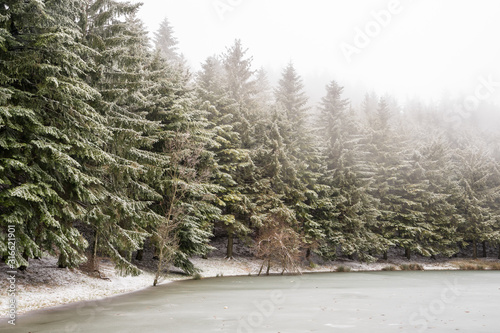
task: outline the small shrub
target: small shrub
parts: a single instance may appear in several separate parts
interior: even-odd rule
[[[424,267],[422,265],[418,264],[412,264],[413,268],[413,270],[417,270],[422,271],[424,270]]]
[[[383,271],[396,271],[396,267],[393,265],[388,265],[390,266],[386,266],[381,269]]]
[[[459,264],[458,267],[459,270],[474,270],[475,266],[470,264]]]
[[[336,269],[336,272],[349,272],[351,271],[351,267],[340,265],[342,266],[338,266]]]
[[[193,280],[200,280],[202,279],[202,275],[200,273],[196,273],[194,274],[193,275]]]
[[[406,271],[416,271],[418,270],[423,271],[424,269],[422,265],[414,263],[410,264],[404,264],[400,265],[400,269]]]
[[[485,269],[484,265],[480,264],[470,263],[462,263],[458,266],[460,270],[464,270],[468,271],[473,270],[483,270]]]
[[[315,269],[317,266],[314,262],[310,261],[309,263],[309,267],[312,269]]]

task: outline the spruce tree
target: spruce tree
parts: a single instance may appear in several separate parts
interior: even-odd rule
[[[323,151],[326,167],[321,182],[328,186],[324,191],[327,198],[323,199],[319,210],[316,214],[322,219],[326,237],[321,249],[321,254],[327,257],[337,256],[336,247],[340,245],[342,253],[351,257],[358,256],[362,260],[374,261],[373,254],[380,252],[385,243],[384,239],[377,232],[379,212],[376,208],[376,201],[369,191],[373,181],[373,168],[367,164],[367,148],[363,141],[363,132],[352,111],[348,109],[349,101],[342,98],[343,89],[333,80],[326,88],[327,92],[321,103],[320,131],[324,142]]]
[[[473,257],[477,258],[477,249],[478,243],[488,241],[498,244],[499,242],[498,230],[499,212],[497,206],[499,195],[500,182],[498,167],[488,151],[481,147],[479,140],[475,140],[474,144],[465,143],[458,150],[455,156],[454,162],[456,166],[457,176],[457,180],[460,187],[460,195],[458,199],[457,206],[458,211],[465,221],[461,229],[465,241],[472,244],[473,253]]]
[[[287,186],[283,199],[290,209],[294,210],[307,247],[307,258],[311,253],[311,249],[315,247],[317,240],[323,236],[320,226],[314,219],[312,211],[317,203],[318,195],[316,191],[320,168],[320,160],[318,147],[315,143],[316,139],[310,129],[310,120],[307,113],[309,109],[307,106],[308,98],[305,92],[301,77],[297,74],[292,63],[289,63],[283,71],[282,76],[275,91],[276,108],[275,119],[278,134],[282,136],[282,140],[278,141],[283,146],[284,158],[283,181]],[[279,113],[280,108],[285,112]]]
[[[92,104],[105,119],[111,134],[110,139],[105,142],[104,148],[113,159],[112,163],[108,163],[93,171],[101,179],[106,192],[105,199],[98,205],[94,206],[89,222],[95,231],[96,243],[101,250],[111,256],[119,268],[125,273],[139,274],[139,270],[131,263],[132,251],[142,248],[143,241],[148,235],[148,228],[161,222],[163,217],[155,212],[151,206],[154,201],[159,201],[163,197],[150,185],[156,180],[148,179],[148,175],[154,174],[156,168],[168,166],[168,158],[152,151],[153,146],[157,139],[156,134],[160,128],[160,123],[146,119],[147,100],[144,95],[149,40],[141,22],[134,17],[140,5],[112,1],[94,1],[86,10],[80,22],[86,31],[85,38],[86,44],[95,51],[95,55],[88,60],[95,65],[94,72],[89,77],[89,81],[103,96]]]
[[[292,63],[290,62],[283,71],[277,87],[274,91],[276,102],[282,105],[290,121],[294,127],[294,131],[300,133],[304,131],[306,118],[306,114],[309,108],[307,106],[308,99],[304,90],[302,80],[296,71]]]
[[[398,203],[394,203],[401,198],[391,191],[399,191],[402,180],[396,176],[401,170],[405,156],[405,145],[408,141],[408,137],[404,135],[405,133],[396,127],[393,115],[385,98],[380,98],[377,109],[370,126],[366,129],[367,158],[371,169],[373,182],[370,188],[370,194],[378,200],[376,207],[378,211],[377,224],[375,229],[378,234],[385,239],[387,247],[383,252],[385,259],[389,246],[399,245],[393,242],[399,231],[395,230],[394,220],[397,212],[400,208]]]
[[[251,212],[254,206],[250,200],[246,186],[251,180],[250,176],[254,167],[248,150],[242,148],[241,135],[235,130],[234,118],[244,118],[240,113],[240,106],[234,99],[228,89],[226,71],[220,59],[216,56],[207,58],[197,77],[197,95],[199,100],[200,108],[206,110],[208,120],[213,124],[214,138],[215,143],[211,148],[217,161],[217,169],[212,179],[213,183],[223,187],[223,191],[218,194],[218,205],[222,211],[222,215],[217,223],[225,229],[228,235],[228,242],[226,256],[230,259],[233,255],[233,247],[234,237],[247,235],[251,231],[250,226]]]
[[[255,95],[257,91],[254,76],[255,72],[252,68],[252,57],[246,57],[247,49],[244,49],[240,40],[235,40],[234,44],[226,50],[222,57],[222,62],[224,69],[224,74],[225,86],[228,93],[228,97],[232,98],[234,102],[233,117],[232,121],[235,131],[239,133],[241,144],[241,148],[246,149],[251,148],[253,140],[253,125],[257,119],[258,114],[256,111]]]
[[[434,139],[431,135],[428,141],[423,146],[421,150],[422,161],[420,165],[425,173],[424,185],[425,191],[420,191],[421,196],[420,200],[424,209],[426,221],[424,226],[428,226],[428,232],[417,240],[423,243],[422,248],[428,248],[428,252],[433,256],[440,254],[448,257],[458,252],[459,245],[463,244],[463,237],[460,232],[465,220],[459,213],[456,205],[456,201],[460,196],[460,192],[459,188],[454,180],[454,166],[452,162],[452,150],[448,142],[441,135]]]
[[[453,196],[456,192],[456,188],[453,184],[451,176],[452,172],[445,144],[438,141],[430,141],[407,151],[402,156],[401,164],[393,170],[393,178],[388,184],[381,202],[391,211],[389,223],[386,230],[391,236],[391,242],[405,249],[405,255],[410,260],[412,252],[425,256],[434,256],[438,254],[450,256],[458,251],[457,246],[462,239],[457,231],[462,221],[453,204]]]
[[[154,41],[155,49],[160,52],[161,56],[165,58],[168,62],[174,63],[179,62],[181,59],[177,51],[178,40],[174,35],[174,31],[167,18],[165,18],[160,24],[158,30],[154,34]]]
[[[173,253],[174,264],[190,274],[196,271],[189,259],[192,255],[206,255],[211,248],[208,244],[214,220],[220,219],[220,210],[214,206],[217,193],[224,188],[211,182],[212,175],[217,171],[217,164],[214,159],[214,155],[210,150],[218,144],[214,141],[213,124],[206,119],[207,113],[197,108],[198,104],[193,92],[188,88],[185,75],[165,59],[158,51],[147,68],[146,86],[145,95],[150,104],[147,108],[147,119],[161,122],[160,131],[155,135],[159,138],[153,147],[154,151],[168,158],[168,165],[155,169],[152,187],[162,195],[162,200],[154,202],[154,210],[165,218],[161,223],[152,227],[153,238],[161,253],[162,247],[157,244],[169,238],[176,239],[178,243]],[[170,234],[163,234],[159,232],[166,229]]]
[[[88,244],[74,226],[79,221],[85,221],[92,210],[91,206],[101,203],[103,196],[100,186],[101,180],[88,172],[86,165],[100,165],[113,159],[101,149],[103,144],[109,137],[104,118],[89,104],[99,98],[99,93],[83,80],[91,70],[86,61],[94,53],[81,43],[82,32],[75,22],[79,19],[80,2],[71,0],[42,2],[8,0],[0,9],[0,79],[1,83],[0,96],[0,205],[1,225],[15,225],[17,266],[28,266],[27,258],[41,257],[43,251],[59,255],[59,267],[75,266],[87,259],[81,254]],[[0,248],[2,256],[6,254],[5,241]]]

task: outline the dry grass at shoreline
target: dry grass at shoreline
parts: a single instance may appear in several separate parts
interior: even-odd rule
[[[493,260],[477,259],[470,259],[466,260],[462,259],[463,260],[457,260],[453,262],[453,266],[454,265],[460,270],[464,270],[468,271],[473,270],[500,270],[500,263],[498,260],[494,261]]]

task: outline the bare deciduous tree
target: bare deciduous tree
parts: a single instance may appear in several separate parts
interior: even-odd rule
[[[266,274],[269,275],[271,266],[274,265],[281,267],[282,271],[282,276],[286,270],[291,273],[300,274],[299,263],[301,259],[303,242],[301,236],[291,227],[286,222],[286,220],[280,212],[274,212],[270,214],[270,223],[260,231],[260,235],[256,242],[255,248],[257,257],[263,259],[263,262],[259,272],[259,277],[263,269],[267,263],[267,269]]]

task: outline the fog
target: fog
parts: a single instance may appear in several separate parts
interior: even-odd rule
[[[205,57],[223,52],[238,37],[254,58],[253,67],[264,67],[274,83],[285,65],[291,60],[304,81],[307,91],[312,101],[316,101],[324,94],[324,87],[332,78],[346,87],[346,96],[358,103],[366,91],[374,91],[380,95],[390,93],[401,102],[417,96],[426,100],[438,100],[444,95],[474,95],[486,79],[491,84],[478,94],[484,96],[488,92],[488,100],[499,102],[500,75],[497,64],[500,53],[500,44],[496,42],[496,32],[500,30],[500,22],[496,18],[497,1],[434,1],[388,0],[380,1],[366,0],[358,1],[336,0],[291,1],[235,0],[144,0],[139,15],[150,31],[155,31],[166,16],[174,29],[179,42],[179,50],[183,53],[192,69],[198,70]]]

